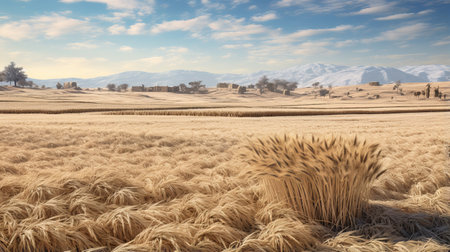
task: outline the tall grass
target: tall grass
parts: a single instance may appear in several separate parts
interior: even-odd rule
[[[250,164],[249,173],[259,179],[265,189],[265,197],[270,201],[280,200],[290,206],[300,214],[303,219],[310,221],[316,221],[333,228],[342,228],[355,226],[357,218],[361,217],[363,212],[367,207],[368,195],[371,183],[385,171],[381,168],[380,153],[376,144],[370,144],[360,141],[355,137],[350,139],[341,137],[319,138],[301,138],[297,136],[289,136],[285,135],[261,139],[251,142],[247,147],[247,152],[243,155]]]

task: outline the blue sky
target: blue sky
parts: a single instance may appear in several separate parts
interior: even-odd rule
[[[430,64],[450,64],[450,0],[431,0],[427,1],[409,0],[389,1],[375,0],[223,0],[16,0],[1,0],[0,17],[0,65],[5,66],[12,60],[24,68],[31,78],[92,77],[134,70],[152,72],[159,72],[178,69],[206,71],[217,73],[248,73],[260,70],[278,70],[299,64],[316,63],[326,63],[342,65],[377,65],[392,66]]]

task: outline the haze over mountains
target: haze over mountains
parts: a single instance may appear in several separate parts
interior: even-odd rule
[[[450,65],[434,65],[406,66],[397,68],[376,66],[342,66],[330,64],[325,64],[313,63],[315,64],[298,65],[283,70],[275,71],[261,71],[249,74],[217,74],[206,72],[197,71],[177,70],[159,73],[152,73],[137,71],[132,71],[106,76],[86,79],[72,78],[42,80],[32,79],[36,84],[54,87],[57,82],[76,81],[80,87],[88,88],[103,87],[110,83],[121,84],[153,86],[160,85],[168,85],[172,86],[193,81],[200,80],[209,87],[213,87],[220,82],[227,82],[245,85],[256,83],[264,74],[270,79],[282,79],[298,82],[298,87],[305,87],[310,85],[315,82],[319,82],[323,85],[343,86],[360,84],[372,81],[378,81],[381,83],[390,83],[399,80],[402,82],[427,82],[450,81]]]

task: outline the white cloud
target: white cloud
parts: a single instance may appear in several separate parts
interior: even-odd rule
[[[98,19],[109,22],[114,22],[116,23],[122,21],[122,19],[127,18],[134,18],[136,15],[131,11],[124,11],[120,12],[113,12],[112,16],[108,16],[104,15],[97,16]]]
[[[108,29],[108,30],[111,34],[116,35],[123,33],[127,30],[125,26],[116,24],[111,26]]]
[[[255,24],[247,24],[249,25],[244,24],[245,18],[236,19],[232,17],[226,17],[210,23],[209,27],[213,32],[212,36],[214,39],[227,40],[246,40],[250,39],[252,35],[269,33],[271,31],[265,27],[261,25]]]
[[[145,30],[146,24],[144,23],[136,23],[127,28],[125,26],[117,24],[115,24],[109,27],[108,30],[112,35],[117,35],[127,33],[125,34],[134,35],[140,35],[145,33],[147,31]]]
[[[280,7],[286,7],[297,6],[301,7],[301,11],[308,11],[318,13],[332,12],[339,11],[343,11],[348,12],[349,7],[350,8],[362,6],[369,1],[359,0],[344,0],[346,1],[338,0],[280,0],[274,5]]]
[[[293,53],[297,55],[309,55],[328,54],[328,55],[336,53],[336,51],[331,50],[325,47],[330,45],[330,43],[328,42],[313,41],[315,42],[305,42],[297,46],[297,48]]]
[[[417,15],[425,15],[433,12],[433,10],[424,10],[417,13],[404,13],[396,14],[388,16],[376,18],[375,20],[385,21],[388,20],[395,20],[409,18],[413,17]]]
[[[424,15],[434,12],[433,10],[429,9],[425,10],[424,10],[417,13],[419,15]]]
[[[340,25],[332,28],[309,29],[299,30],[293,33],[285,35],[279,35],[275,36],[272,40],[268,41],[268,43],[290,43],[296,41],[301,38],[308,37],[320,34],[326,33],[337,32],[341,32],[349,30],[356,30],[362,28],[362,26],[344,25]]]
[[[248,48],[253,47],[253,44],[249,43],[245,43],[247,44],[227,44],[222,46],[223,48],[228,49],[233,49]]]
[[[364,8],[358,11],[353,13],[353,14],[358,15],[363,15],[374,14],[383,13],[391,10],[392,8],[396,3],[392,2],[393,3],[378,4],[370,7]]]
[[[339,48],[344,47],[346,47],[354,44],[358,41],[352,40],[346,40],[342,41],[339,41],[335,43],[335,47]]]
[[[232,56],[231,53],[228,53],[224,55],[223,54],[222,58],[226,59],[231,57]]]
[[[142,58],[136,61],[139,62],[143,64],[151,65],[155,65],[160,64],[164,61],[164,58],[161,56],[156,56],[152,57]]]
[[[0,25],[0,37],[2,37],[17,41],[27,39],[43,36],[47,38],[53,38],[68,34],[83,33],[88,33],[96,32],[96,29],[89,24],[88,21],[84,20],[69,18],[54,12],[52,15],[40,16],[28,19],[6,23]]]
[[[232,5],[235,6],[247,3],[251,0],[232,0]]]
[[[186,53],[190,50],[188,48],[182,47],[160,47],[159,49],[163,51],[167,52],[171,54],[181,54]]]
[[[258,8],[256,5],[251,5],[251,7],[250,5],[248,9],[250,10],[254,10]]]
[[[124,52],[128,52],[133,51],[133,48],[129,46],[121,46],[119,49],[119,51]]]
[[[61,0],[59,1],[65,3],[86,2],[101,3],[106,4],[108,9],[133,10],[137,10],[139,14],[149,14],[153,12],[154,2],[154,0]]]
[[[94,49],[99,47],[97,46],[99,45],[88,42],[76,42],[72,43],[69,43],[68,46],[69,49],[77,50],[84,49]]]
[[[180,30],[181,31],[186,31],[197,32],[207,26],[209,22],[209,15],[204,15],[198,17],[186,20],[180,20],[166,21],[160,24],[158,24],[152,27],[151,32],[157,34],[157,33]]]
[[[210,0],[201,0],[201,3],[207,8],[212,9],[216,9],[220,10],[221,9],[225,9],[225,5],[220,3],[213,2]]]
[[[448,36],[444,38],[439,41],[438,41],[434,43],[433,42],[433,46],[438,46],[449,45],[450,43],[450,36]]]
[[[269,13],[262,15],[258,16],[254,16],[253,15],[252,20],[258,22],[263,22],[273,20],[278,18],[276,14],[274,13]]]
[[[0,16],[0,20],[6,20],[10,18],[7,16]]]
[[[388,16],[376,18],[375,20],[385,21],[388,20],[395,20],[409,18],[413,17],[416,14],[412,13],[399,13],[401,14],[396,14]]]
[[[378,36],[372,39],[365,39],[361,41],[366,42],[364,43],[383,41],[405,41],[414,39],[421,36],[427,31],[429,27],[427,24],[423,23],[418,23],[416,24],[403,26],[395,29],[383,32]]]
[[[131,27],[127,30],[127,34],[132,35],[139,35],[144,33],[145,32],[145,28],[146,24],[144,23],[136,23],[136,24],[129,26]]]

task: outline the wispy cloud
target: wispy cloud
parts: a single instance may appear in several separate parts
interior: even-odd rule
[[[450,36],[448,36],[444,38],[434,43],[433,42],[433,46],[438,46],[449,45],[450,43]]]
[[[124,52],[128,52],[133,51],[133,48],[129,46],[121,46],[119,49],[119,51]]]
[[[183,54],[188,52],[189,50],[188,48],[184,47],[160,47],[159,49],[170,54]]]
[[[417,24],[408,25],[397,28],[396,29],[390,30],[383,32],[378,36],[372,39],[364,39],[363,42],[368,43],[368,42],[389,41],[403,41],[412,40],[418,37],[419,37],[423,36],[426,31],[428,30],[429,26],[428,24],[424,23],[415,23]]]
[[[266,34],[271,31],[264,26],[257,24],[245,24],[245,19],[243,18],[237,19],[230,16],[225,18],[220,19],[209,24],[209,28],[213,31],[212,38],[222,40],[249,40],[254,35],[262,34]]]
[[[107,8],[111,9],[122,10],[137,10],[139,14],[149,14],[153,12],[154,4],[155,0],[60,0],[60,2],[66,3],[85,2],[102,3],[107,5]]]
[[[245,48],[249,48],[253,46],[253,44],[249,43],[245,43],[247,44],[226,44],[222,46],[223,48],[228,49],[236,49]]]
[[[132,35],[139,35],[144,34],[147,32],[145,28],[146,28],[146,24],[144,23],[135,23],[128,28],[122,25],[116,24],[113,25],[108,28],[108,31],[113,35],[125,34]]]
[[[344,1],[340,0],[281,0],[275,3],[275,7],[286,7],[297,6],[301,7],[301,12],[307,11],[317,13],[323,13],[330,12],[343,11],[347,12],[349,7],[357,7],[365,5],[367,1],[361,0],[348,0]]]
[[[391,3],[387,3],[377,4],[373,6],[365,8],[353,13],[355,15],[366,15],[373,14],[384,13],[390,11],[394,5],[396,5],[395,1]]]
[[[70,43],[67,45],[69,49],[75,50],[86,49],[93,49],[98,48],[98,45],[90,42],[72,42],[74,43]]]
[[[433,10],[425,10],[417,13],[403,13],[395,14],[383,17],[376,18],[375,20],[384,21],[394,20],[410,18],[417,16],[425,15],[433,12]]]
[[[58,13],[54,13],[50,15],[40,16],[28,19],[10,22],[8,23],[0,24],[0,36],[9,39],[17,41],[25,39],[33,38],[42,36],[48,38],[56,38],[66,34],[89,33],[98,31],[88,21],[66,17]]]
[[[356,30],[362,28],[362,26],[344,25],[340,25],[335,27],[330,28],[308,29],[299,30],[290,34],[284,35],[278,35],[276,36],[271,40],[267,42],[271,43],[291,43],[300,39],[301,38],[309,37],[312,36],[327,33],[341,32],[351,30]]]
[[[260,22],[264,22],[276,19],[278,18],[276,14],[277,13],[269,13],[265,14],[257,16],[253,16],[252,19],[253,21]]]
[[[225,9],[225,5],[221,3],[217,3],[220,1],[217,2],[209,0],[201,0],[201,2],[206,8],[211,9]]]
[[[190,19],[184,20],[178,20],[166,21],[162,23],[156,25],[151,28],[151,32],[155,34],[164,32],[173,31],[188,31],[197,32],[207,26],[210,21],[209,19],[209,15],[203,15],[198,17]]]

